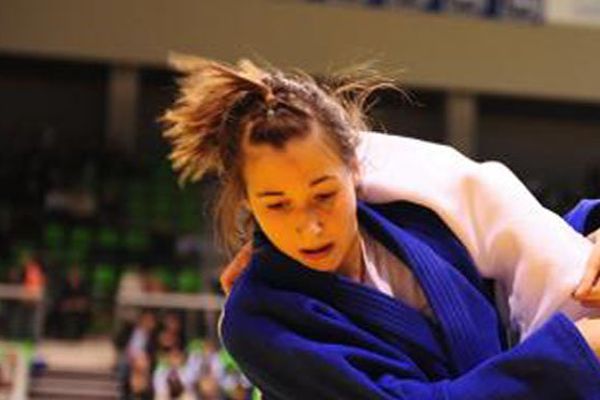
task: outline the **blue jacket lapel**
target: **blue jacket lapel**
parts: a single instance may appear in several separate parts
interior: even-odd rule
[[[421,285],[440,325],[457,373],[461,373],[468,370],[482,361],[500,351],[501,345],[497,332],[498,324],[495,311],[484,296],[452,265],[442,258],[425,243],[409,230],[401,227],[402,221],[390,221],[365,204],[359,204],[359,221],[374,237],[405,262]]]
[[[399,301],[385,294],[337,275],[308,269],[275,248],[261,232],[256,232],[254,245],[257,250],[252,263],[247,273],[256,276],[259,281],[264,282],[272,289],[300,293],[320,301],[345,315],[355,325],[366,331],[394,348],[398,356],[408,355],[417,360],[425,360],[430,378],[448,375],[447,355],[440,344],[436,328],[419,312]]]
[[[406,263],[421,285],[439,323],[443,338],[449,353],[454,374],[460,374],[500,351],[501,345],[498,335],[498,322],[495,311],[486,298],[452,265],[430,248],[428,244],[411,230],[402,227],[403,221],[388,220],[370,206],[359,203],[358,214],[360,223],[375,238]],[[310,270],[277,250],[260,231],[255,235],[256,261],[251,269],[274,288],[303,293],[334,307],[361,326],[370,327],[373,334],[385,336],[385,340],[398,346],[406,353],[416,353],[441,362],[445,356],[435,329],[428,320],[412,308],[382,293],[333,274]]]

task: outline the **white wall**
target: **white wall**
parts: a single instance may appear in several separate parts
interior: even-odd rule
[[[259,55],[278,65],[301,67],[313,73],[322,73],[332,64],[344,65],[351,61],[368,57],[381,57],[393,68],[404,68],[403,82],[413,86],[576,99],[600,100],[600,79],[599,30],[565,27],[545,27],[454,17],[307,3],[299,0],[133,0],[3,0],[0,4],[0,52],[97,59],[136,63],[163,64],[169,50],[185,51],[230,61],[244,56]]]

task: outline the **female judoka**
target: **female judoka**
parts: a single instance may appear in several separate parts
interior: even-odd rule
[[[600,320],[577,319],[582,310],[568,300],[592,251],[591,244],[559,219],[537,211],[540,207],[501,164],[473,164],[445,148],[438,149],[447,156],[427,160],[438,168],[460,168],[459,174],[427,192],[426,185],[389,185],[391,174],[418,176],[424,171],[373,165],[371,178],[362,181],[363,196],[382,203],[356,201],[359,178],[356,132],[363,129],[361,107],[374,82],[359,80],[325,90],[304,76],[262,71],[246,61],[236,69],[205,60],[187,60],[179,65],[187,72],[179,101],[163,116],[169,127],[166,135],[173,144],[172,160],[182,179],[198,179],[211,169],[219,174],[223,184],[216,215],[221,231],[235,241],[232,228],[240,227],[246,235],[255,221],[252,260],[229,296],[221,326],[222,340],[248,376],[268,398],[293,399],[393,399],[600,398],[600,365],[594,352],[600,352]],[[508,292],[509,306],[520,311],[510,316],[528,338],[508,350],[497,306],[481,278],[497,279]],[[382,140],[391,157],[406,157],[405,151],[422,151],[421,156],[431,156],[419,141],[402,143],[371,134],[372,143]],[[598,206],[589,202],[570,214],[570,222],[582,232],[592,227]],[[544,220],[543,230],[527,231],[530,224]],[[524,202],[523,209],[507,207],[509,201]],[[247,209],[251,218],[241,222],[240,210]],[[455,196],[462,199],[456,203],[445,198]],[[544,234],[533,241],[531,234]]]

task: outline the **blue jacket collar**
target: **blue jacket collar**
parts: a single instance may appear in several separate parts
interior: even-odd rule
[[[424,238],[414,233],[403,220],[390,220],[377,211],[376,207],[359,202],[357,213],[361,226],[389,250],[405,262],[421,285],[439,324],[440,332],[423,316],[411,307],[382,293],[343,277],[309,269],[279,251],[268,240],[261,231],[257,231],[254,245],[257,251],[248,272],[274,289],[290,291],[304,294],[328,304],[346,315],[356,324],[377,335],[385,335],[386,342],[396,344],[405,352],[425,353],[434,360],[446,359],[445,352],[440,343],[446,343],[454,374],[461,374],[502,349],[496,332],[498,323],[495,312],[487,300],[453,265],[433,251]],[[443,336],[443,342],[434,337],[439,333]],[[403,218],[412,218],[410,214],[403,214]],[[428,224],[427,219],[418,223]]]

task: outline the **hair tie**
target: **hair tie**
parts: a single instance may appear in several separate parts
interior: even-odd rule
[[[277,98],[271,90],[270,90],[265,94],[264,101],[266,109],[266,116],[269,120],[270,119],[275,116],[275,107],[277,102]]]

